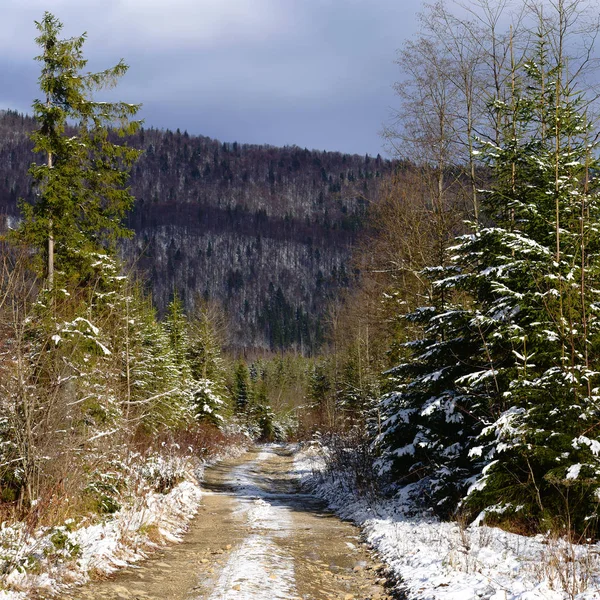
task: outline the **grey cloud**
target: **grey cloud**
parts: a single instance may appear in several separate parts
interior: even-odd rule
[[[28,0],[26,8],[14,0],[0,0],[3,15],[0,24],[0,106],[27,108],[36,93],[37,68],[31,59],[36,53],[34,19],[40,19],[45,9],[53,11],[65,24],[65,36],[88,32],[85,50],[91,69],[103,68],[124,57],[132,68],[113,95],[130,102],[142,102],[147,126],[175,127],[225,140],[256,143],[287,144],[371,154],[382,152],[378,133],[395,101],[391,86],[398,76],[394,63],[395,51],[414,29],[420,0],[182,0],[167,3],[154,0],[53,0]]]

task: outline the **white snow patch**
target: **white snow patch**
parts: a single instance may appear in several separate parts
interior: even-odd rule
[[[314,493],[327,501],[340,516],[351,519],[361,526],[367,539],[402,582],[399,587],[410,597],[425,600],[466,600],[480,598],[491,600],[588,600],[600,598],[600,545],[578,546],[544,536],[526,537],[505,532],[497,528],[472,525],[466,529],[453,522],[441,522],[429,516],[408,517],[409,486],[400,491],[396,498],[372,503],[349,493],[350,485],[340,485],[338,472],[336,482],[327,476],[319,449],[309,448],[298,453],[295,463],[296,476]]]
[[[600,454],[600,442],[594,439],[594,440],[582,435],[577,438],[573,440],[572,445],[575,449],[579,449],[583,445],[587,445],[590,449],[593,454],[597,456]]]
[[[567,480],[571,479],[573,480],[578,478],[581,469],[583,465],[579,463],[577,464],[571,465],[568,469],[566,474],[566,478]]]
[[[285,553],[268,537],[255,534],[250,536],[235,550],[231,554],[217,582],[213,593],[209,596],[209,600],[252,600],[265,598],[265,585],[268,581],[268,598],[275,600],[286,600],[299,597],[295,591],[293,560],[289,554]]]
[[[276,543],[276,539],[287,536],[292,526],[292,518],[290,509],[278,503],[278,494],[267,493],[259,484],[260,475],[259,464],[272,456],[271,451],[262,451],[254,460],[243,464],[233,469],[226,483],[234,489],[234,496],[239,506],[237,513],[244,516],[251,529],[257,531],[246,538],[239,548],[233,551],[217,583],[214,591],[209,598],[213,600],[226,600],[230,598],[240,600],[265,600],[265,584],[268,584],[268,597],[277,600],[293,599],[298,597],[295,585],[293,557]]]

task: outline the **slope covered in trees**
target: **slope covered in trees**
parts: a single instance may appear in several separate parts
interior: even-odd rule
[[[396,165],[385,159],[299,149],[224,143],[186,133],[143,129],[131,137],[130,145],[144,152],[132,171],[131,190],[137,200],[127,222],[137,235],[124,246],[125,258],[150,279],[155,305],[162,314],[177,289],[187,309],[191,311],[199,298],[217,300],[225,306],[232,325],[232,344],[237,347],[284,348],[293,347],[306,353],[314,350],[323,340],[323,318],[328,300],[354,278],[349,253],[362,229],[367,206],[378,199],[380,182],[391,175]],[[29,118],[10,112],[0,113],[0,209],[9,225],[16,219],[18,198],[32,199],[32,189],[27,170],[31,160],[31,142],[28,137],[34,122]]]

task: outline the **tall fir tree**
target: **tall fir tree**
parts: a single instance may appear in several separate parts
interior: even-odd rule
[[[600,259],[600,205],[597,156],[598,142],[587,114],[587,101],[568,74],[566,57],[551,50],[546,30],[539,29],[535,55],[521,68],[522,85],[517,85],[511,104],[496,104],[508,126],[501,145],[490,145],[484,150],[496,182],[485,198],[486,206],[499,226],[482,230],[462,243],[458,251],[464,263],[479,265],[474,278],[478,289],[490,291],[480,310],[487,330],[486,342],[495,363],[502,394],[491,406],[491,419],[483,431],[480,444],[472,453],[484,456],[489,465],[473,489],[467,503],[476,510],[486,510],[492,520],[513,519],[533,528],[552,526],[591,532],[596,528],[596,511],[600,489],[598,378]]]
[[[87,278],[93,259],[89,257],[92,252],[113,247],[116,239],[130,233],[122,224],[122,219],[133,204],[133,198],[126,186],[129,169],[138,156],[139,151],[113,141],[114,137],[132,133],[138,129],[140,123],[132,120],[140,106],[121,102],[99,102],[92,98],[96,91],[115,86],[128,69],[123,60],[113,67],[97,73],[84,72],[87,61],[83,55],[84,35],[67,39],[59,38],[64,24],[47,11],[36,25],[40,34],[35,40],[43,52],[36,58],[43,65],[39,81],[42,98],[33,101],[34,117],[40,125],[32,135],[36,152],[44,156],[43,164],[34,164],[30,171],[37,187],[37,198],[34,204],[21,203],[23,218],[19,230],[19,238],[37,249],[37,271],[45,276],[49,288],[53,286],[56,272],[81,280]]]

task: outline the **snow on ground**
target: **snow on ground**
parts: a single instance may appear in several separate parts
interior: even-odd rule
[[[209,600],[264,600],[265,590],[265,582],[269,582],[269,598],[273,600],[285,600],[299,597],[295,591],[293,563],[290,556],[283,552],[271,538],[255,534],[250,536],[235,550],[231,554],[221,573]]]
[[[258,485],[256,477],[257,473],[256,468],[257,464],[266,460],[273,455],[269,451],[263,451],[252,461],[241,465],[232,470],[228,483],[235,491],[236,499],[239,505],[237,513],[245,514],[247,521],[253,529],[280,530],[288,530],[291,526],[291,515],[289,509],[272,501],[277,499],[277,495],[273,495],[268,493]]]
[[[254,460],[241,465],[232,470],[227,483],[234,490],[233,494],[238,504],[237,513],[245,517],[246,522],[254,533],[249,535],[239,547],[232,552],[217,582],[209,600],[264,600],[265,581],[269,581],[269,600],[286,600],[296,598],[294,566],[292,556],[277,544],[275,540],[280,537],[288,536],[293,523],[290,509],[278,503],[278,495],[266,492],[258,483],[259,473],[259,464],[272,456],[268,446]]]
[[[352,488],[335,480],[327,474],[322,456],[317,449],[309,447],[298,453],[295,462],[296,474],[305,486],[329,503],[330,507],[342,517],[351,519],[361,526],[368,541],[378,552],[383,560],[402,581],[399,587],[407,592],[409,599],[430,600],[591,600],[600,598],[600,545],[579,546],[545,536],[526,537],[485,526],[462,527],[455,523],[440,522],[430,517],[407,517],[407,504],[400,495],[394,499],[369,502],[344,491]]]
[[[202,495],[200,483],[206,463],[193,465],[191,460],[173,467],[168,458],[159,457],[149,467],[169,474],[174,468],[183,470],[183,480],[167,493],[147,492],[114,514],[87,525],[74,526],[68,523],[64,526],[29,532],[23,523],[0,525],[0,565],[5,573],[0,579],[0,585],[11,590],[0,590],[0,600],[24,600],[30,593],[40,591],[57,595],[66,587],[88,582],[91,574],[109,574],[119,568],[146,558],[148,552],[166,543],[180,541],[191,520],[198,510]],[[228,450],[227,454],[214,458],[210,462],[242,453],[244,449],[235,447]],[[57,557],[57,542],[60,547]]]

